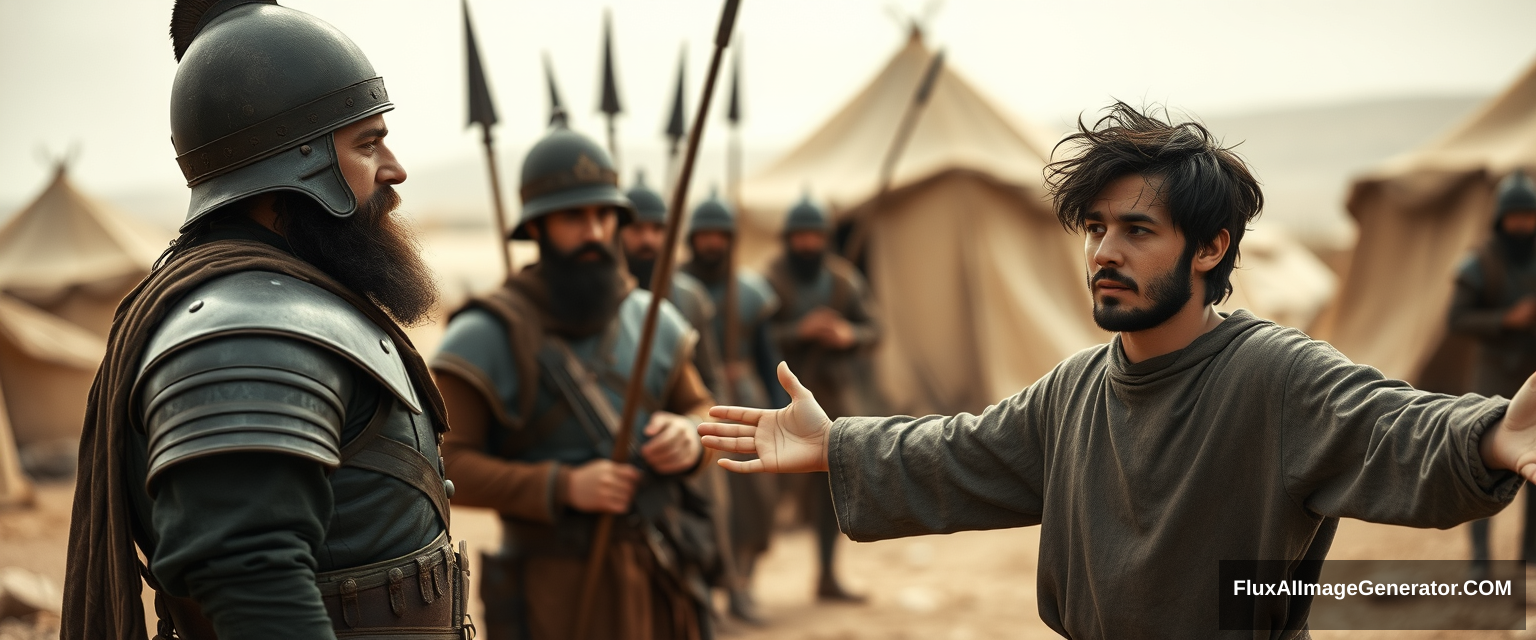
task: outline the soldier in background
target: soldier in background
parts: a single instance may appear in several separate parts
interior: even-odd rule
[[[427,367],[401,328],[430,321],[437,290],[408,227],[394,214],[406,172],[387,146],[384,113],[393,108],[382,80],[359,48],[330,24],[275,3],[177,2],[170,27],[178,68],[171,94],[171,136],[191,194],[180,236],[119,308],[88,407],[70,537],[62,637],[72,640],[145,638],[141,575],[155,591],[157,638],[203,639],[378,637],[459,638],[474,635],[464,624],[463,560],[447,539],[449,486],[444,480],[437,442],[449,423]]]
[[[1482,395],[1512,398],[1526,380],[1536,373],[1536,184],[1519,170],[1499,183],[1492,236],[1463,261],[1457,273],[1449,318],[1450,330],[1475,338],[1479,344],[1471,391]],[[1483,519],[1470,523],[1474,576],[1486,577],[1489,557],[1489,520]],[[1536,494],[1528,483],[1526,490],[1526,512],[1521,547],[1521,560],[1536,561]]]
[[[869,355],[881,332],[865,282],[852,263],[829,251],[829,218],[808,196],[790,210],[783,230],[784,254],[770,265],[768,279],[781,304],[771,320],[769,333],[780,348],[785,360],[833,420],[846,416],[877,415],[884,412],[870,376]],[[804,493],[807,515],[815,525],[819,552],[818,599],[833,602],[863,602],[863,597],[848,593],[836,577],[834,563],[835,544],[840,536],[826,473],[808,474]]]
[[[654,268],[665,240],[667,208],[663,198],[645,184],[643,173],[639,173],[633,186],[625,194],[635,207],[635,220],[621,228],[620,232],[627,268],[640,288],[650,290]],[[668,299],[701,335],[695,350],[694,364],[709,389],[717,392],[723,386],[722,367],[714,334],[714,327],[717,308],[703,284],[693,277],[680,271],[674,272]]]
[[[714,349],[725,360],[725,388],[714,388],[716,397],[735,405],[771,409],[788,405],[789,399],[775,379],[775,368],[780,360],[778,347],[768,334],[768,319],[778,310],[778,298],[763,276],[733,266],[736,241],[736,216],[729,206],[713,195],[695,208],[690,219],[687,237],[691,258],[680,270],[702,282],[717,311],[713,324]],[[750,587],[756,561],[769,548],[778,496],[778,481],[774,477],[729,474],[731,548],[739,583],[731,592],[730,611],[737,618],[752,624],[762,624]],[[734,314],[726,312],[734,299]],[[727,335],[733,337],[729,346],[724,339]]]
[[[485,557],[481,577],[485,636],[491,640],[569,638],[574,631],[584,569],[600,513],[617,515],[593,610],[592,637],[635,640],[709,637],[705,567],[712,538],[710,524],[683,482],[704,460],[695,425],[713,401],[692,362],[698,334],[672,305],[663,302],[634,429],[638,450],[631,465],[611,461],[615,433],[651,294],[635,286],[619,254],[619,230],[634,219],[634,204],[619,190],[610,155],[590,139],[558,125],[525,157],[521,180],[522,216],[511,237],[538,240],[541,260],[509,279],[503,287],[470,303],[452,317],[433,365],[455,428],[442,445],[449,476],[457,480],[456,503],[494,509],[501,515],[504,540],[499,554]]]

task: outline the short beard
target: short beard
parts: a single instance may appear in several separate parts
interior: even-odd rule
[[[626,258],[628,269],[632,276],[636,278],[638,286],[649,291],[657,260],[653,257],[645,258],[631,256]]]
[[[594,334],[603,329],[615,315],[622,300],[619,296],[621,281],[617,266],[616,252],[608,246],[594,242],[586,243],[569,252],[561,252],[541,236],[540,243],[540,272],[548,289],[549,314],[560,325],[557,331],[570,337],[582,337]],[[589,250],[598,254],[598,260],[582,261],[578,257]]]
[[[803,283],[809,283],[815,280],[820,273],[823,267],[825,255],[825,251],[807,252],[799,252],[791,250],[787,254],[787,261],[789,269],[794,278]]]
[[[1173,269],[1153,279],[1147,287],[1147,298],[1153,303],[1147,309],[1123,309],[1118,300],[1108,299],[1101,305],[1097,296],[1094,300],[1093,318],[1096,324],[1104,330],[1114,332],[1134,332],[1150,329],[1160,325],[1176,315],[1193,296],[1191,270],[1193,251],[1186,251]],[[1138,292],[1139,288],[1135,281],[1121,274],[1113,268],[1102,268],[1087,280],[1091,293],[1094,283],[1100,280],[1108,280],[1129,287],[1132,292]]]
[[[706,282],[719,282],[727,276],[729,251],[700,251],[695,248],[692,252],[692,263],[689,270]]]
[[[1502,229],[1496,234],[1510,262],[1517,265],[1525,265],[1531,262],[1536,253],[1536,235],[1521,235],[1506,233]]]
[[[399,324],[407,327],[418,326],[429,322],[439,300],[439,291],[430,269],[422,258],[420,245],[413,231],[395,213],[402,200],[391,186],[382,186],[349,217],[341,218],[331,214],[308,196],[290,192],[279,193],[274,206],[281,219],[280,225],[294,254],[325,272],[350,290],[371,300]]]

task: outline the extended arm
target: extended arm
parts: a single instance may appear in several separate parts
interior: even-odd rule
[[[1324,343],[1311,341],[1298,333],[1290,337],[1286,350],[1297,354],[1285,375],[1281,445],[1286,484],[1293,497],[1314,513],[1410,526],[1443,528],[1494,514],[1508,503],[1520,485],[1517,475],[1501,470],[1510,466],[1499,457],[1485,460],[1482,446],[1505,415],[1506,400],[1469,395],[1456,397],[1418,391],[1400,381],[1386,379],[1374,368],[1354,364]]]
[[[706,423],[700,427],[708,447],[739,453],[758,453],[757,461],[720,460],[720,464],[731,470],[785,472],[829,471],[840,525],[855,540],[874,540],[912,535],[1039,524],[1045,473],[1042,406],[1050,376],[979,416],[964,414],[948,417],[845,418],[832,423],[784,364],[778,374],[793,399],[788,407],[774,411],[717,406],[710,415],[744,424]]]

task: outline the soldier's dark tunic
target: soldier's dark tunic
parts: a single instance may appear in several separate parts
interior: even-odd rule
[[[866,541],[933,533],[1041,525],[1037,587],[1039,614],[1052,629],[1071,638],[1296,638],[1303,633],[1310,597],[1276,597],[1262,613],[1276,628],[1237,632],[1218,632],[1217,561],[1233,559],[1296,560],[1325,557],[1339,517],[1419,527],[1446,527],[1495,513],[1507,505],[1520,486],[1519,475],[1485,468],[1479,450],[1480,438],[1505,414],[1507,400],[1422,393],[1367,366],[1354,364],[1328,345],[1238,310],[1182,350],[1132,364],[1122,353],[1120,338],[1073,355],[1028,388],[977,415],[840,419],[833,423],[827,456],[839,520],[850,538]]]
[[[771,319],[770,334],[780,348],[784,359],[831,417],[874,414],[880,411],[878,396],[874,389],[868,364],[869,350],[881,337],[881,328],[869,301],[867,285],[854,266],[841,257],[828,253],[824,258],[824,266],[814,278],[806,282],[795,278],[783,256],[772,263],[767,275],[781,306]],[[800,320],[818,307],[829,308],[843,317],[853,328],[854,342],[849,348],[837,350],[827,348],[818,343],[800,338],[797,333]]]
[[[1536,370],[1536,329],[1510,329],[1503,326],[1503,317],[1507,311],[1523,298],[1536,297],[1536,259],[1511,260],[1495,236],[1487,245],[1464,260],[1458,268],[1449,318],[1450,330],[1475,336],[1480,344],[1472,388],[1479,394],[1512,397]]]
[[[585,426],[557,387],[544,357],[559,353],[549,318],[537,299],[547,294],[523,295],[524,290],[543,291],[537,265],[519,274],[512,284],[454,314],[433,364],[455,413],[456,428],[443,445],[449,473],[458,486],[455,503],[496,509],[501,516],[505,541],[499,555],[486,562],[511,568],[503,580],[483,579],[487,638],[567,638],[573,632],[581,579],[596,517],[568,507],[569,475],[574,467],[611,454],[611,440]],[[638,455],[630,460],[646,474],[630,514],[618,518],[606,572],[594,608],[593,637],[636,639],[699,637],[699,600],[705,597],[703,580],[676,556],[681,552],[668,531],[654,531],[657,511],[677,504],[679,485],[649,471]],[[672,305],[664,303],[644,387],[646,399],[634,425],[636,439],[644,443],[643,429],[657,409],[701,418],[713,402],[690,363],[697,335]],[[607,328],[591,336],[562,339],[617,414],[633,363],[650,292],[636,288],[627,295]],[[695,533],[708,537],[707,526]]]
[[[424,412],[432,381],[413,378],[401,355],[414,352],[365,312],[318,282],[324,277],[278,248],[283,240],[246,218],[223,224],[148,281],[151,294],[169,282],[188,282],[189,292],[167,304],[164,318],[137,338],[121,334],[114,343],[143,341],[130,381],[127,424],[121,424],[130,524],[167,609],[162,613],[184,638],[330,637],[343,631],[364,638],[368,628],[436,627],[439,636],[421,628],[422,638],[451,638],[462,603],[459,568],[446,538],[446,495],[437,447],[438,427]],[[410,474],[390,474],[367,462],[382,451],[413,463]],[[232,260],[259,260],[285,271],[218,268],[224,256]]]

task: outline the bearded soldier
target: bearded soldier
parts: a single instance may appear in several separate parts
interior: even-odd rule
[[[170,30],[179,67],[172,89],[171,137],[192,196],[181,234],[147,278],[121,303],[89,405],[72,523],[63,638],[144,638],[139,576],[155,588],[159,638],[464,638],[462,560],[447,539],[449,484],[444,481],[437,443],[448,422],[426,366],[400,328],[428,320],[437,292],[408,229],[393,214],[406,173],[387,146],[383,113],[393,108],[382,81],[361,51],[339,31],[314,17],[267,2],[177,2]],[[148,564],[137,565],[135,542]]]
[[[695,208],[689,222],[687,240],[692,259],[680,268],[703,283],[717,311],[713,322],[714,350],[725,359],[723,388],[716,390],[716,395],[736,405],[775,409],[789,403],[780,386],[775,383],[774,368],[780,360],[777,346],[768,335],[768,320],[777,309],[778,299],[765,279],[755,273],[733,268],[737,224],[733,210],[712,193],[711,197]],[[753,624],[762,624],[751,594],[750,581],[757,558],[769,548],[778,493],[773,478],[732,475],[728,479],[730,490],[730,542],[740,584],[731,590],[730,611],[738,618]],[[734,301],[734,313],[724,312]],[[728,345],[723,338],[729,334],[733,341]]]
[[[637,286],[649,290],[657,259],[664,243],[667,208],[661,196],[646,185],[643,174],[637,174],[635,183],[625,194],[634,206],[635,220],[619,229],[627,267]],[[700,335],[695,351],[694,365],[710,390],[718,389],[721,366],[713,337],[716,306],[701,282],[686,273],[674,272],[668,300],[677,308]]]
[[[1459,267],[1449,318],[1450,330],[1475,337],[1480,343],[1472,390],[1482,395],[1513,397],[1536,370],[1536,186],[1523,172],[1515,171],[1498,185],[1492,236]],[[1474,574],[1486,576],[1489,557],[1489,529],[1487,519],[1473,521],[1471,529]],[[1536,492],[1526,491],[1526,515],[1521,550],[1522,560],[1536,560]]]
[[[490,295],[473,301],[450,320],[440,352],[432,362],[456,428],[443,445],[449,474],[459,486],[456,502],[494,509],[501,515],[504,537],[500,554],[486,558],[481,583],[486,606],[485,632],[493,640],[570,638],[579,604],[583,570],[599,514],[618,515],[594,606],[593,638],[698,638],[707,634],[707,616],[700,615],[708,594],[700,565],[710,536],[708,521],[686,516],[698,504],[681,480],[700,467],[703,455],[695,425],[712,400],[692,362],[697,333],[671,304],[662,305],[635,426],[639,448],[633,465],[611,462],[614,435],[651,294],[635,286],[619,257],[619,229],[634,220],[634,204],[618,189],[610,155],[590,139],[558,125],[525,157],[521,180],[522,216],[511,237],[538,241],[541,258]]]
[[[1116,336],[1067,359],[1029,387],[976,415],[831,419],[785,366],[779,374],[795,401],[778,412],[720,407],[713,414],[746,425],[702,424],[708,446],[759,456],[755,461],[721,460],[736,471],[829,471],[841,526],[856,540],[1040,525],[1037,604],[1043,621],[1063,636],[1077,638],[1306,637],[1311,595],[1289,589],[1248,600],[1228,613],[1220,605],[1220,560],[1271,561],[1283,571],[1270,582],[1315,581],[1340,517],[1440,529],[1495,513],[1509,503],[1521,485],[1519,473],[1536,477],[1536,383],[1529,379],[1512,399],[1425,393],[1345,358],[1330,346],[1241,310],[1223,315],[1213,306],[1228,296],[1242,236],[1263,205],[1259,184],[1242,160],[1197,123],[1171,123],[1120,102],[1094,126],[1083,125],[1066,141],[1080,152],[1049,167],[1049,180],[1060,222],[1084,233],[1085,279],[1092,293],[1094,322]]]
[[[789,211],[783,231],[784,254],[769,267],[768,278],[781,304],[771,320],[771,333],[791,368],[798,371],[830,416],[866,415],[880,410],[872,385],[867,356],[881,334],[863,278],[849,261],[828,251],[829,218],[808,196]],[[806,509],[817,530],[819,571],[817,594],[820,600],[836,602],[860,602],[864,598],[848,593],[836,577],[834,559],[835,546],[840,536],[825,474],[814,474],[807,480],[803,491]]]

